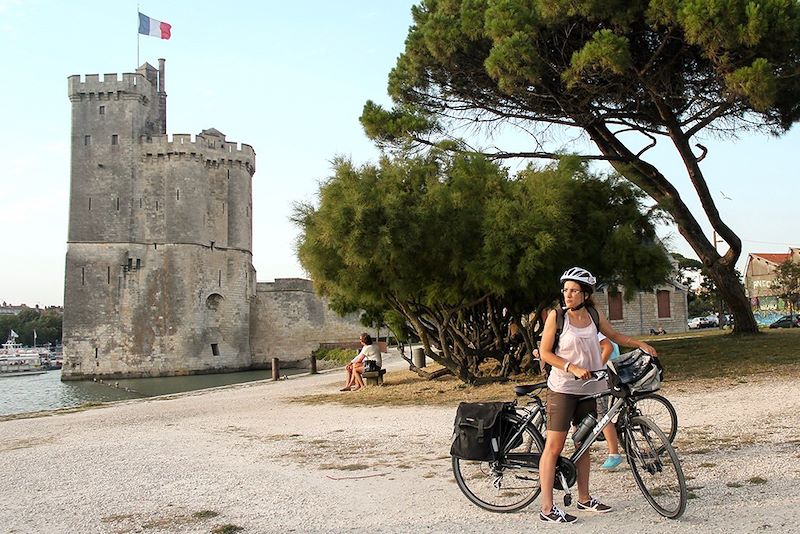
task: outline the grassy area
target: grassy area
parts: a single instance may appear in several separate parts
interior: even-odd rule
[[[333,362],[341,365],[345,365],[351,361],[358,353],[358,351],[350,349],[330,348],[332,349],[319,349],[314,353],[317,360],[321,360]]]
[[[665,376],[670,382],[691,379],[707,379],[776,372],[796,374],[800,372],[800,329],[784,329],[774,330],[764,329],[760,335],[752,336],[734,335],[724,331],[712,330],[689,334],[680,337],[660,339],[654,338],[647,340],[658,352],[665,369]]]
[[[744,377],[763,373],[784,376],[800,376],[800,329],[765,330],[762,334],[754,336],[733,335],[728,331],[708,329],[690,333],[642,338],[655,347],[665,368],[665,381],[670,385],[691,381],[713,381],[723,378]],[[543,380],[538,376],[519,376],[508,382],[479,386],[469,386],[449,375],[430,382],[409,371],[391,371],[384,376],[384,387],[370,387],[358,392],[302,396],[296,401],[306,403],[335,402],[347,405],[393,405],[397,406],[451,404],[464,401],[508,400],[513,397],[513,385],[534,383]],[[437,369],[436,365],[427,367],[428,372]]]

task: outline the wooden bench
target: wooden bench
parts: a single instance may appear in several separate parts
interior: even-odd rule
[[[365,385],[372,385],[379,386],[383,384],[383,376],[386,372],[386,369],[383,368],[377,371],[365,371],[362,373],[362,377],[365,381]]]

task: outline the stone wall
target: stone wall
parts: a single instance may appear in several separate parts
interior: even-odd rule
[[[324,342],[333,343],[358,341],[359,333],[369,330],[359,324],[357,313],[342,317],[329,309],[326,302],[314,293],[312,282],[304,279],[277,279],[272,283],[261,282],[257,283],[256,298],[251,312],[252,326],[251,346],[253,354],[253,365],[259,367],[270,367],[272,358],[279,358],[281,367],[308,367],[311,353]]]
[[[686,332],[688,328],[688,296],[686,290],[670,285],[656,287],[653,291],[638,291],[630,301],[623,299],[623,311],[621,320],[609,320],[612,326],[621,333],[637,336],[649,334],[651,328],[663,328],[667,333]],[[670,291],[670,317],[658,317],[656,290],[665,290]],[[598,290],[593,296],[596,305],[608,318],[609,312],[607,290]]]
[[[186,375],[246,369],[250,367],[250,310],[255,294],[249,254],[238,250],[223,250],[204,246],[171,244],[154,245],[134,244],[78,244],[72,243],[67,253],[64,327],[64,365],[61,378],[68,379]]]

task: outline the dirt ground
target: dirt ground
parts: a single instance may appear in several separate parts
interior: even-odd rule
[[[602,443],[593,449],[592,493],[616,509],[602,516],[570,511],[579,516],[579,527],[539,524],[537,504],[514,514],[491,514],[468,503],[454,482],[448,454],[455,406],[354,407],[331,403],[308,404],[296,402],[298,396],[335,392],[340,385],[340,370],[313,376],[300,376],[277,382],[263,382],[146,400],[128,401],[84,411],[0,422],[0,526],[0,531],[12,533],[234,532],[237,526],[250,533],[375,531],[380,532],[512,532],[577,528],[582,533],[664,532],[669,533],[800,532],[800,399],[794,379],[773,376],[668,385],[661,391],[675,404],[680,420],[676,445],[691,492],[686,514],[677,521],[664,519],[648,506],[626,468],[606,473],[597,468],[604,458]],[[397,358],[388,358],[389,373],[406,365]]]

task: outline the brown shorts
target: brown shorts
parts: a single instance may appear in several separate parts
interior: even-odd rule
[[[569,430],[571,424],[576,426],[587,414],[592,413],[596,418],[597,414],[596,408],[597,406],[596,400],[592,398],[581,401],[582,396],[578,395],[573,395],[549,391],[547,395],[547,430],[551,431],[564,432]]]

